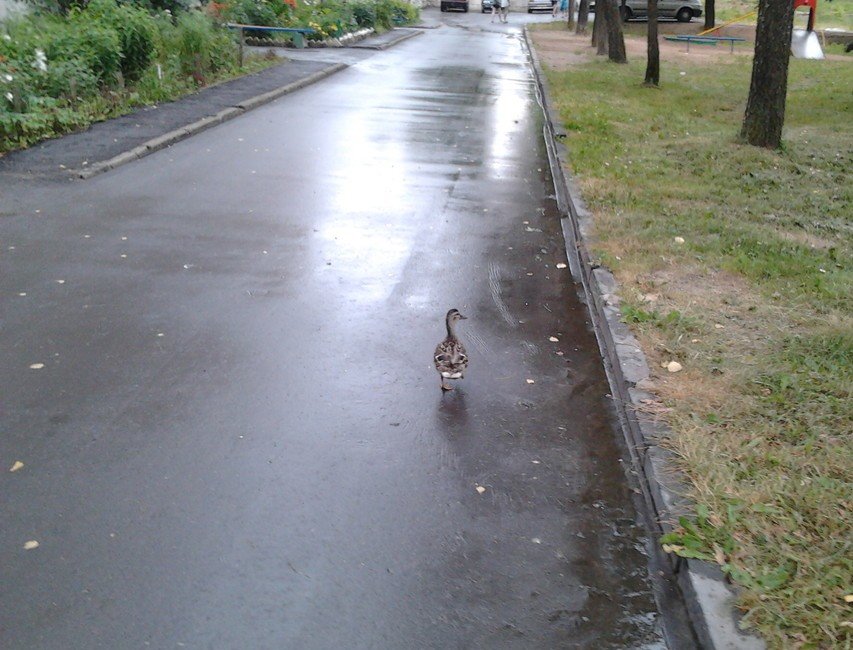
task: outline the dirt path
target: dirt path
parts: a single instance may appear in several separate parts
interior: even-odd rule
[[[572,32],[550,30],[533,30],[532,34],[537,51],[543,63],[554,69],[564,69],[569,66],[585,62],[595,55],[595,50],[590,44],[590,34],[577,35]],[[734,57],[752,57],[752,48],[735,49],[732,54],[727,43],[716,46],[701,46],[693,45],[688,53],[684,44],[667,41],[660,37],[660,53],[662,62],[674,63],[686,61],[696,62],[730,60]],[[647,45],[645,36],[625,34],[626,51],[629,58],[645,58]],[[695,33],[696,25],[691,32]],[[676,26],[666,25],[671,28]]]

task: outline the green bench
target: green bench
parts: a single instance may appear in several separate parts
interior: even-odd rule
[[[665,40],[676,42],[686,42],[686,51],[690,51],[690,44],[694,43],[702,45],[711,45],[715,46],[720,42],[730,42],[731,51],[733,54],[734,42],[744,42],[746,39],[738,37],[710,36],[695,35],[678,35],[674,36],[664,36]]]
[[[226,27],[240,30],[240,43],[242,48],[246,31],[267,32],[276,32],[285,33],[293,37],[295,47],[301,49],[305,47],[305,36],[315,33],[315,30],[310,28],[289,28],[238,24],[228,23]]]

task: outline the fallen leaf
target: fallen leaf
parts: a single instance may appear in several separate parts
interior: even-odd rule
[[[677,244],[683,244],[685,243],[685,239],[683,237],[677,236],[675,237],[674,238],[674,242]]]
[[[39,542],[35,540],[30,540],[26,542],[25,541],[24,548],[26,550],[32,550],[39,547]]]
[[[15,472],[19,470],[24,467],[24,464],[20,461],[15,461],[13,465],[11,467],[9,471],[11,472]]]
[[[42,363],[34,363],[29,366],[30,369],[34,369],[35,370],[44,368],[44,364]]]
[[[568,266],[564,263],[557,263],[556,266],[557,269],[564,269]]]
[[[477,487],[476,485],[476,491],[480,494],[484,493],[486,490],[486,488],[478,485]]]
[[[551,336],[550,338],[549,336],[549,341],[552,342],[559,342],[559,340],[557,337]]]
[[[725,326],[721,324],[716,324],[714,325],[715,329],[724,329]]]
[[[535,380],[531,379],[527,378],[529,379],[526,379],[526,383],[530,384],[534,384],[535,382]]]
[[[666,365],[666,369],[671,373],[676,373],[682,371],[683,367],[679,362],[675,361],[671,361]]]
[[[853,602],[853,594],[848,594],[844,596],[844,598],[845,602],[849,603]]]

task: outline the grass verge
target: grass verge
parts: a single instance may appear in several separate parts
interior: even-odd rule
[[[669,440],[690,483],[697,513],[666,541],[675,553],[716,561],[741,588],[745,624],[758,629],[772,648],[849,648],[853,642],[849,595],[853,565],[850,509],[853,492],[853,344],[851,242],[853,135],[848,123],[853,110],[851,61],[791,61],[784,150],[770,152],[736,142],[749,85],[752,58],[741,55],[691,59],[681,53],[663,61],[661,90],[642,87],[645,61],[637,56],[627,66],[584,58],[588,41],[565,34],[565,52],[572,65],[545,67],[553,97],[565,126],[573,176],[596,219],[592,249],[620,280],[623,317],[631,324],[653,367],[652,385],[661,402],[656,408],[672,430]],[[661,367],[676,360],[685,368],[674,375]]]
[[[824,2],[819,2],[816,17],[816,29],[831,28],[853,30],[853,0],[832,0]],[[715,16],[718,23],[740,17],[747,13],[755,11],[757,7],[755,0],[717,0],[715,7]],[[795,24],[802,29],[805,25],[805,17],[798,17]],[[754,16],[749,19],[745,19],[744,22],[756,22]],[[807,13],[807,10],[800,8],[799,12]]]

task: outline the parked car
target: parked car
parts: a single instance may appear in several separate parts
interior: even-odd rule
[[[536,11],[546,11],[550,12],[554,9],[551,0],[528,0],[527,9],[527,13],[533,13]]]
[[[702,17],[703,9],[701,0],[658,0],[658,17],[663,18],[674,18],[680,22],[689,22],[694,18]],[[647,18],[648,12],[648,0],[628,0],[622,5],[621,0],[617,0],[620,5],[620,12],[624,21],[634,18]],[[595,12],[595,0],[590,0],[590,12]]]
[[[459,10],[466,13],[469,11],[469,0],[441,0],[440,4],[440,8],[441,12],[445,12],[451,10]]]
[[[482,13],[487,13],[491,12],[493,6],[498,4],[499,0],[482,0]]]

